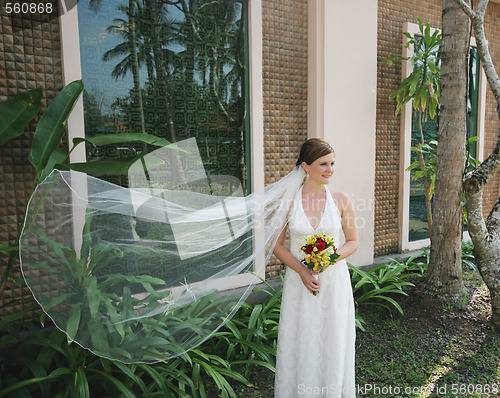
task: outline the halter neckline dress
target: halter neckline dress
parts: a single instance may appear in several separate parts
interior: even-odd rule
[[[355,350],[355,323],[354,304],[349,271],[345,260],[341,260],[320,274],[321,286],[319,293],[315,296],[305,288],[298,273],[291,268],[287,269],[284,282],[278,337],[275,385],[275,398],[312,397],[329,397],[350,398],[355,397],[355,377],[354,372]],[[338,247],[342,224],[341,215],[329,189],[325,185],[326,195],[326,205],[321,219],[317,227],[313,228],[306,215],[302,203],[302,187],[297,194],[288,225],[290,236],[290,251],[297,259],[302,260],[303,256],[299,251],[299,245],[304,244],[304,237],[322,232],[333,237],[335,243]]]

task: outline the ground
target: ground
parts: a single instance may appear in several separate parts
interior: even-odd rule
[[[500,346],[500,334],[491,327],[489,293],[476,270],[464,274],[465,292],[461,300],[453,304],[423,296],[420,292],[421,281],[415,281],[416,286],[407,290],[408,296],[398,296],[397,299],[404,311],[404,315],[380,307],[370,306],[359,310],[366,323],[367,332],[358,331],[356,346],[356,372],[358,397],[490,397],[500,396]],[[256,387],[237,388],[240,397],[273,397],[273,374],[267,370],[255,369],[249,377]]]

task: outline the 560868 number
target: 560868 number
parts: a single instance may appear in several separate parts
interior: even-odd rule
[[[21,3],[17,2],[15,3],[6,3],[5,8],[6,13],[9,14],[15,13],[16,14],[51,14],[53,11],[53,3],[27,3],[23,2]]]

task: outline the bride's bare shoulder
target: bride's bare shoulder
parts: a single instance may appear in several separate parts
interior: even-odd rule
[[[349,197],[345,192],[338,190],[333,189],[330,187],[328,187],[332,195],[332,197],[335,201],[339,209],[344,209],[350,202],[351,201]]]

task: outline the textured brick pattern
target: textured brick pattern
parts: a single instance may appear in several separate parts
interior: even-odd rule
[[[265,184],[272,183],[288,173],[294,166],[300,146],[307,136],[307,0],[272,0],[262,2],[263,22],[263,59]],[[401,64],[389,66],[381,62],[390,54],[399,54],[402,48],[393,42],[401,39],[403,22],[416,22],[416,16],[436,27],[441,27],[441,1],[410,2],[403,0],[378,0],[378,71],[376,161],[375,254],[380,255],[397,252],[399,241],[398,220],[400,118],[394,115],[395,104],[389,100],[389,95],[399,84],[401,77]],[[25,25],[14,19],[17,29],[13,29],[10,18],[5,13],[5,7],[0,7],[0,101],[22,90],[43,87],[43,107],[63,88],[60,48],[59,27],[56,19],[34,15],[35,23]],[[0,148],[0,243],[6,244],[14,242],[17,232],[17,224],[21,221],[33,178],[33,169],[27,160],[34,124],[32,124],[24,135]],[[486,33],[493,59],[498,68],[500,64],[500,4],[490,3],[486,19]],[[489,88],[487,95],[485,152],[489,153],[494,146],[500,125],[496,112],[496,104]],[[493,203],[500,194],[500,176],[485,188],[485,213],[489,212]],[[28,292],[11,286],[6,291],[0,305],[11,297],[21,297]],[[267,276],[277,275],[282,269],[277,260],[272,259],[267,269]],[[6,266],[6,257],[0,257],[0,272]],[[9,311],[18,311],[23,308],[20,304]]]
[[[396,61],[392,67],[381,62],[391,54],[401,55],[401,46],[394,42],[402,40],[402,29],[405,22],[417,23],[417,16],[434,27],[441,27],[441,2],[432,1],[412,2],[397,0],[380,0],[378,4],[378,34],[377,103],[376,142],[375,235],[375,255],[380,255],[397,252],[399,247],[398,204],[399,197],[400,157],[400,116],[395,114],[395,102],[389,100],[389,96],[399,86],[401,79],[401,63]]]
[[[401,54],[401,47],[394,42],[401,41],[403,23],[408,22],[417,23],[417,16],[425,23],[429,22],[434,27],[441,28],[442,3],[428,0],[420,2],[412,2],[401,0],[379,0],[378,23],[378,62],[376,142],[376,185],[375,196],[376,200],[375,217],[375,255],[381,255],[398,252],[399,246],[398,210],[400,166],[400,116],[395,115],[395,102],[389,100],[389,95],[400,85],[401,75],[401,63],[397,62],[391,67],[381,62],[390,54]],[[490,3],[488,7],[488,16],[486,20],[486,32],[495,65],[500,65],[500,39],[498,21],[500,5]],[[490,151],[496,141],[499,124],[495,111],[496,107],[491,91],[488,90],[486,117],[486,151]],[[485,192],[485,209],[490,209],[498,195],[499,181],[497,177],[494,182],[490,183]]]
[[[268,184],[278,180],[292,170],[298,157],[300,146],[307,137],[307,0],[272,0],[262,2],[263,24],[263,78],[265,183]],[[267,272],[268,277],[277,275],[282,269],[278,260],[274,258],[268,263]]]
[[[492,59],[498,73],[500,69],[500,4],[489,2],[485,20],[485,33]],[[500,131],[500,121],[496,111],[497,103],[491,91],[488,86],[486,102],[485,145],[485,155],[488,156],[492,151],[496,144],[498,135]],[[496,177],[487,184],[483,192],[484,215],[486,218],[495,202],[500,196],[500,172]]]
[[[33,14],[30,21],[26,16],[22,19],[8,17],[2,4],[0,8],[0,102],[19,92],[36,88],[43,88],[43,109],[63,87],[62,76],[59,27],[57,18],[51,18],[47,15]],[[21,223],[25,207],[30,194],[34,177],[33,169],[28,160],[28,156],[31,144],[31,137],[37,122],[28,127],[24,135],[5,144],[0,150],[0,244],[11,244],[15,241],[17,233],[17,225]],[[19,302],[6,308],[2,306],[12,299],[31,296],[28,290],[21,288],[14,284],[9,284],[0,300],[0,318],[8,313],[21,311],[26,303]],[[0,272],[3,274],[7,261],[6,256],[0,255]],[[19,269],[16,263],[14,277],[20,277]]]

